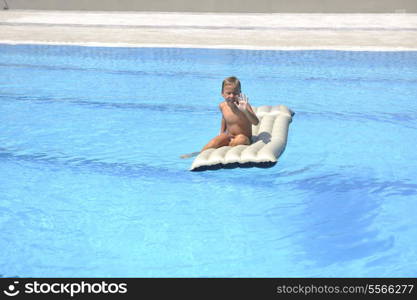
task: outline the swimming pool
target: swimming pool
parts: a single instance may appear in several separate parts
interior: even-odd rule
[[[417,277],[417,253],[415,248],[417,233],[417,161],[415,147],[417,136],[417,52],[278,51],[262,51],[155,48],[109,48],[65,46],[0,45],[0,200],[0,275],[28,277],[382,277]],[[220,115],[218,107],[222,79],[232,75],[238,76],[253,106],[284,104],[296,112],[290,128],[287,148],[275,167],[267,169],[238,169],[201,172],[188,172],[192,160],[179,160],[180,155],[198,150],[220,130]]]

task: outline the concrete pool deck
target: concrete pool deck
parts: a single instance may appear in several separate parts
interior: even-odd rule
[[[178,13],[156,12],[114,12],[70,11],[5,10],[0,12],[0,43],[15,44],[45,44],[97,46],[155,47],[220,48],[243,49],[274,49],[278,50],[311,49],[394,51],[417,50],[417,14],[300,14],[278,13],[269,14],[257,13]]]

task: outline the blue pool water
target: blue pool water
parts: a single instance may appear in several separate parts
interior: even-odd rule
[[[0,276],[80,277],[417,277],[417,154],[417,52],[270,51],[108,48],[22,45],[0,45]],[[232,75],[238,76],[253,106],[284,104],[297,112],[290,127],[287,148],[275,167],[267,169],[235,169],[194,173],[187,171],[192,161],[179,159],[180,155],[198,150],[220,130],[219,108],[221,79]]]

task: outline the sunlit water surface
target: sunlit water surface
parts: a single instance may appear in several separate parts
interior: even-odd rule
[[[110,48],[15,45],[0,45],[0,276],[77,277],[230,277],[382,277],[417,276],[417,151],[417,52],[269,51],[133,48]],[[179,159],[180,155],[198,150],[219,132],[221,117],[218,107],[222,79],[231,75],[238,76],[252,106],[285,104],[296,112],[290,128],[287,148],[275,167],[267,169],[239,169],[198,172],[188,172],[192,160]]]

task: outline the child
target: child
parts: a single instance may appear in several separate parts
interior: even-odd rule
[[[260,122],[248,102],[248,98],[243,94],[241,92],[241,85],[239,80],[235,77],[227,77],[222,84],[222,95],[225,101],[224,101],[218,105],[222,113],[222,118],[220,134],[214,138],[206,145],[202,148],[201,152],[195,152],[181,156],[181,158],[188,158],[197,155],[203,151],[210,148],[218,148],[226,146],[248,145],[251,143],[252,133],[252,124],[256,125]]]
[[[210,148],[218,148],[224,146],[248,145],[251,143],[252,133],[252,124],[256,125],[260,122],[248,102],[248,98],[243,94],[241,92],[241,85],[239,80],[235,77],[227,77],[222,84],[222,96],[226,100],[218,105],[222,113],[222,118],[220,134],[211,140],[208,144],[204,146],[201,152]]]

